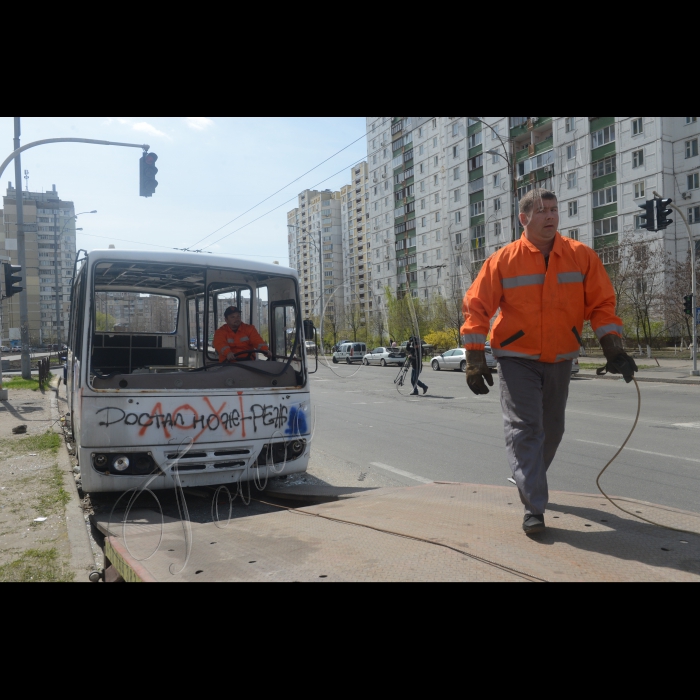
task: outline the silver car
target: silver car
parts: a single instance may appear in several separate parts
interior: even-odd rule
[[[363,358],[364,366],[377,365],[384,367],[389,366],[403,366],[406,360],[406,355],[401,350],[383,347],[376,348]]]
[[[431,364],[433,371],[449,370],[466,372],[467,359],[466,355],[467,351],[464,349],[458,348],[445,353],[433,359]],[[488,343],[485,348],[487,364],[491,369],[497,369],[497,362]]]

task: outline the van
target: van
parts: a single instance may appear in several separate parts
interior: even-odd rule
[[[337,364],[344,361],[348,364],[358,363],[362,363],[364,357],[367,353],[367,346],[363,343],[344,343],[338,347],[337,351],[333,355],[333,363]]]

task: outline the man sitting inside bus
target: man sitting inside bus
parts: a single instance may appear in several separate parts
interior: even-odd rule
[[[242,315],[239,309],[234,307],[229,307],[225,312],[226,324],[217,330],[214,336],[213,345],[219,357],[220,363],[256,360],[258,352],[271,360],[271,353],[268,345],[260,335],[254,326],[242,323]]]

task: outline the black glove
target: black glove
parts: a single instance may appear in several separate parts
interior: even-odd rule
[[[621,374],[629,385],[634,379],[634,374],[639,371],[635,361],[631,356],[624,352],[624,348],[620,337],[614,334],[608,334],[601,339],[601,345],[607,361],[606,367],[602,369],[612,374]],[[599,370],[599,374],[605,373]]]
[[[494,383],[491,371],[487,364],[485,351],[467,351],[467,366],[466,371],[467,379],[467,383],[472,392],[477,395],[486,395],[490,393],[484,380],[493,388]]]

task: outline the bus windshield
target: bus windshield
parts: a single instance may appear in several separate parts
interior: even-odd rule
[[[153,262],[97,262],[93,266],[89,341],[90,383],[95,390],[147,390],[216,389],[305,386],[307,379],[298,306],[297,280],[289,276],[195,265],[177,265]],[[239,327],[225,315],[233,309],[240,313]]]

